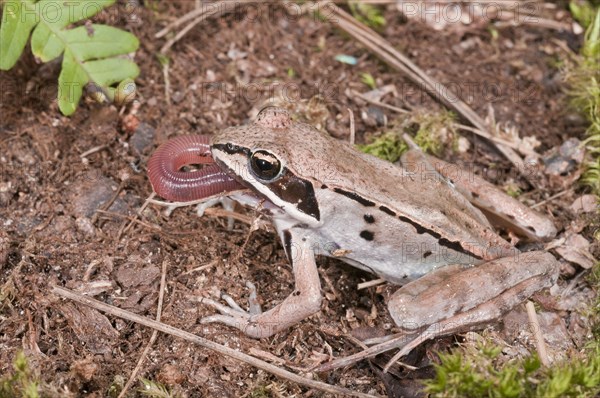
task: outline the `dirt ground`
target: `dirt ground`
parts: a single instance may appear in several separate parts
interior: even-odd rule
[[[155,318],[161,267],[167,265],[167,285],[162,314],[162,322],[240,350],[269,353],[293,369],[305,368],[328,359],[330,354],[343,357],[358,350],[345,335],[349,333],[371,335],[395,331],[384,304],[394,286],[357,290],[355,285],[375,277],[329,259],[319,260],[325,298],[321,311],[293,328],[268,339],[253,340],[224,325],[200,325],[199,319],[215,312],[196,303],[198,297],[216,298],[222,290],[244,304],[248,294],[244,281],[256,282],[264,309],[282,301],[293,289],[291,270],[276,235],[269,228],[251,232],[249,224],[237,220],[232,231],[227,230],[227,219],[214,214],[197,217],[192,207],[179,208],[167,217],[162,207],[150,205],[132,226],[129,221],[152,191],[144,170],[148,157],[157,146],[173,136],[194,133],[209,134],[223,128],[247,122],[266,101],[287,92],[288,107],[342,140],[349,137],[348,107],[356,116],[357,141],[361,142],[388,128],[370,114],[386,114],[388,126],[399,116],[386,109],[373,109],[350,93],[371,90],[361,79],[365,72],[374,77],[377,86],[394,85],[398,91],[381,99],[391,105],[442,111],[441,105],[332,25],[316,17],[291,18],[278,6],[248,10],[205,21],[190,31],[169,53],[170,104],[166,101],[164,73],[156,55],[164,42],[153,36],[169,22],[193,9],[194,1],[148,2],[135,10],[135,20],[120,2],[119,12],[96,18],[128,29],[141,40],[135,59],[142,71],[137,81],[139,108],[133,117],[130,108],[119,109],[85,100],[71,118],[61,116],[54,99],[60,63],[37,64],[28,50],[11,72],[1,72],[0,187],[0,375],[9,373],[15,353],[23,349],[49,396],[104,396],[128,379],[153,331],[50,295],[50,285],[64,286],[141,315]],[[391,5],[383,7],[387,23],[380,33],[430,75],[450,87],[482,117],[493,111],[496,122],[514,126],[521,136],[535,136],[542,144],[536,151],[546,155],[572,137],[582,139],[586,127],[581,117],[568,109],[560,69],[561,60],[581,45],[582,36],[532,23],[491,28],[490,21],[436,30],[422,21],[406,18]],[[182,396],[247,396],[260,390],[267,396],[325,396],[173,337],[159,334],[139,375],[165,384]],[[456,162],[474,162],[479,173],[488,171],[491,164],[499,171],[490,181],[499,185],[516,184],[528,204],[537,203],[571,187],[571,191],[537,209],[551,216],[561,231],[576,224],[584,237],[593,242],[591,218],[568,207],[585,191],[574,185],[578,168],[554,177],[539,172],[533,185],[510,170],[511,165],[488,144],[463,131],[472,146],[466,153],[443,155]],[[323,375],[323,381],[364,392],[386,394],[386,383],[375,370],[390,356]],[[393,383],[409,396],[418,392],[418,378],[431,377],[435,351],[448,349],[459,337],[431,341],[411,354],[405,362],[423,368],[413,373],[397,369]],[[585,328],[567,311],[561,312],[562,323],[578,346],[585,341]],[[561,284],[569,284],[582,268],[565,262]],[[571,17],[558,6],[547,15],[569,26]],[[356,66],[334,59],[340,54],[356,57]],[[306,112],[310,100],[321,102],[318,112]],[[139,395],[137,382],[129,396]],[[252,212],[237,210],[252,219]],[[581,297],[591,298],[589,289]]]

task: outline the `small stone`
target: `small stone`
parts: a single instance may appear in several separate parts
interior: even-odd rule
[[[182,383],[186,380],[186,376],[175,366],[171,364],[167,364],[162,367],[157,376],[157,380],[162,383],[173,386],[174,385],[178,385]]]
[[[140,156],[145,154],[151,149],[153,145],[153,141],[155,134],[155,129],[151,126],[145,123],[141,122],[129,140],[130,147],[132,151],[135,155]]]
[[[177,104],[181,102],[185,97],[185,93],[184,93],[180,91],[175,91],[171,97],[172,100],[174,104]]]
[[[90,219],[86,217],[78,217],[75,222],[77,229],[81,232],[90,237],[93,237],[95,234],[95,228],[92,223]]]
[[[579,140],[575,138],[571,138],[563,143],[557,151],[553,151],[549,156],[545,156],[543,160],[545,164],[547,173],[553,175],[565,175],[575,169],[583,160],[584,154],[584,150],[581,146]]]

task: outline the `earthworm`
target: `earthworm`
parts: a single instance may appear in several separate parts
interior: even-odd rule
[[[187,135],[174,138],[161,145],[153,154],[148,162],[148,174],[150,182],[155,192],[160,196],[170,201],[183,202],[191,201],[209,197],[221,193],[244,189],[242,185],[226,174],[215,164],[210,151],[209,136],[203,135]],[[185,165],[200,164],[205,165],[201,169],[187,172],[179,170]]]

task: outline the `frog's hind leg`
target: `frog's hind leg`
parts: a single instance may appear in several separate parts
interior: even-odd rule
[[[514,256],[497,259],[472,267],[451,265],[436,270],[400,288],[391,298],[388,305],[392,317],[398,326],[414,330],[450,320],[457,316],[469,325],[487,322],[496,318],[537,291],[555,284],[558,274],[558,261],[548,252],[539,251],[522,253],[516,252]],[[480,308],[483,303],[492,303],[485,312]],[[465,316],[465,312],[471,315]]]
[[[552,286],[558,278],[558,261],[548,252],[528,252],[512,257],[498,259],[473,267],[454,265],[444,267],[430,273],[402,287],[393,295],[388,303],[389,312],[394,320],[403,330],[396,338],[368,348],[361,352],[323,364],[316,369],[317,372],[329,371],[390,350],[400,348],[392,362],[405,355],[427,340],[438,337],[467,331],[469,328],[496,320],[508,311],[541,289]]]
[[[431,156],[425,156],[434,169],[450,181],[455,187],[462,194],[488,218],[492,224],[511,230],[520,236],[532,241],[549,241],[556,235],[557,231],[552,221],[547,217],[533,210],[516,199],[508,195],[493,184],[478,176],[471,170],[466,170]]]

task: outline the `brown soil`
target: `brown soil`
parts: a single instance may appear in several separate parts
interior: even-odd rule
[[[50,295],[49,286],[54,284],[89,293],[100,300],[154,319],[162,264],[167,262],[167,283],[162,322],[247,352],[252,348],[273,354],[293,367],[306,368],[333,354],[340,357],[357,351],[343,333],[388,333],[392,323],[383,303],[393,286],[356,290],[355,286],[373,277],[331,260],[320,260],[325,301],[320,312],[291,329],[266,340],[252,340],[223,325],[201,325],[198,319],[215,312],[194,302],[197,297],[216,297],[221,290],[244,304],[247,297],[244,281],[256,282],[264,308],[271,308],[293,290],[292,273],[274,231],[251,231],[249,225],[238,221],[230,232],[225,218],[208,215],[198,219],[191,207],[176,209],[169,218],[154,204],[144,211],[140,222],[124,230],[131,217],[152,191],[144,170],[149,154],[167,138],[182,134],[211,132],[245,122],[266,100],[277,95],[276,85],[291,87],[291,108],[313,109],[303,105],[319,94],[326,110],[323,127],[336,137],[348,138],[348,107],[357,115],[357,140],[386,129],[359,117],[368,106],[348,96],[349,90],[368,91],[360,76],[366,72],[376,78],[377,86],[395,84],[399,95],[383,98],[388,104],[442,110],[436,102],[344,34],[317,18],[289,19],[278,6],[249,18],[245,12],[206,21],[189,32],[170,52],[170,105],[165,98],[165,79],[156,55],[164,42],[153,37],[168,22],[192,9],[191,2],[150,2],[155,9],[137,8],[140,24],[118,17],[116,24],[134,32],[142,44],[135,57],[142,70],[137,82],[140,107],[135,116],[85,99],[71,118],[61,116],[53,100],[60,63],[37,64],[27,49],[16,67],[0,76],[2,91],[0,138],[0,327],[0,375],[8,373],[16,353],[24,349],[36,374],[58,396],[107,396],[110,387],[129,377],[153,331]],[[497,122],[514,124],[522,136],[535,135],[542,143],[539,152],[555,148],[571,137],[583,137],[582,121],[568,111],[558,64],[567,46],[577,46],[581,37],[533,25],[499,28],[494,39],[488,24],[436,31],[420,21],[406,20],[390,5],[382,35],[433,77],[450,86],[482,116],[486,116],[491,103]],[[142,368],[141,376],[166,384],[185,396],[239,396],[264,389],[281,392],[281,396],[321,396],[308,390],[173,337],[160,334]],[[360,391],[385,394],[385,384],[365,361],[322,377],[325,381]],[[461,160],[476,159],[479,166],[494,162],[507,170],[510,165],[489,146],[464,133],[475,145]],[[430,377],[431,351],[446,348],[454,339],[441,339],[414,352],[406,361],[426,368],[412,378]],[[578,217],[565,209],[575,198],[575,191],[543,208],[561,225],[567,225]],[[544,180],[528,198],[536,202],[563,190],[565,186]],[[356,67],[333,59],[340,53],[358,58]],[[413,394],[418,387],[409,377],[401,382]],[[525,192],[532,187],[516,176],[517,183]],[[99,149],[83,158],[79,155],[93,148]],[[316,122],[316,115],[303,114],[309,121]],[[384,109],[390,121],[397,116]]]

